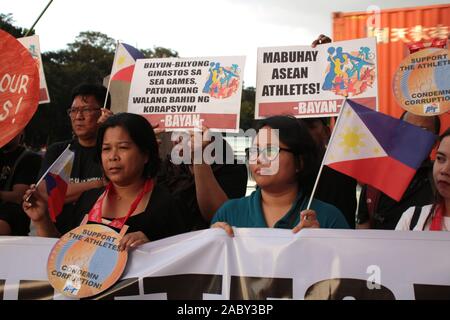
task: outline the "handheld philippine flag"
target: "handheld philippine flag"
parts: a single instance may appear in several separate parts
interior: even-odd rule
[[[64,204],[65,197],[70,180],[70,175],[72,170],[74,157],[74,153],[70,151],[68,146],[58,158],[50,167],[44,175],[43,178],[45,180],[48,194],[48,208],[52,222],[56,222],[56,217],[61,213]]]
[[[360,105],[347,99],[343,106],[324,159],[323,164],[376,188],[397,201],[400,200],[422,162],[427,158],[435,142],[435,135],[431,132]]]
[[[131,82],[135,64],[136,60],[144,58],[144,55],[137,49],[127,44],[123,43],[118,43],[116,52],[111,73],[111,80],[119,80],[129,82]]]

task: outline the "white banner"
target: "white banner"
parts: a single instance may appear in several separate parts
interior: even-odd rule
[[[345,96],[372,109],[377,109],[377,71],[376,38],[365,38],[319,45],[314,49],[310,46],[298,46],[258,48],[257,81],[255,118],[263,118],[271,115],[290,114],[300,118],[305,117],[321,117],[338,115]]]
[[[129,95],[128,111],[143,115],[154,125],[159,124],[159,128],[164,128],[168,131],[176,129],[190,129],[204,125],[209,128],[225,132],[237,132],[239,127],[239,119],[245,57],[208,57],[186,58],[146,59],[137,59],[135,67]]]
[[[48,103],[50,102],[50,99],[47,86],[46,81],[41,54],[40,47],[39,38],[38,34],[33,36],[20,38],[16,39],[21,42],[24,47],[28,49],[33,58],[35,59],[38,64],[39,69],[40,85],[39,100],[39,104]]]
[[[208,300],[221,299],[409,299],[450,298],[450,232],[423,232],[334,230],[318,229],[304,230],[294,236],[290,230],[272,229],[235,229],[235,238],[229,238],[222,229],[209,229],[168,238],[141,246],[130,254],[128,265],[123,276],[116,285],[96,298],[103,299],[200,299]],[[48,282],[46,267],[48,255],[56,239],[25,237],[0,237],[0,291],[5,299],[67,299],[55,292]]]

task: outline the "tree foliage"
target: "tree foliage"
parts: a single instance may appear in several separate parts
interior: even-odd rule
[[[28,145],[36,148],[70,138],[71,134],[71,126],[66,111],[72,102],[70,95],[73,88],[83,82],[98,83],[103,83],[103,78],[110,73],[112,66],[116,44],[114,39],[100,32],[90,31],[82,31],[75,39],[73,43],[69,43],[65,49],[54,51],[50,51],[42,53],[43,62],[51,103],[47,104],[41,104],[26,129],[26,141]],[[255,88],[243,88],[241,114],[241,128],[246,129],[251,127],[254,116],[254,110]],[[14,25],[14,21],[11,14],[0,14],[0,28],[17,37],[23,37],[27,30]],[[178,57],[178,52],[168,48],[156,46],[152,49],[140,50],[148,58]]]
[[[7,32],[13,36],[17,38],[22,37],[24,37],[28,30],[24,28],[17,27],[14,25],[14,21],[12,15],[13,14],[4,14],[0,13],[0,29],[1,29]],[[33,35],[35,31],[31,31],[29,35]]]
[[[47,104],[41,104],[26,129],[26,143],[35,148],[71,138],[71,128],[70,121],[65,111],[71,104],[71,92],[74,87],[84,82],[95,83],[103,83],[103,78],[109,74],[111,70],[116,46],[116,40],[100,32],[90,31],[83,31],[75,38],[74,42],[68,44],[66,49],[44,52],[42,58],[51,102]],[[27,30],[14,25],[14,21],[11,14],[0,14],[0,28],[17,38],[24,36]],[[168,57],[177,57],[178,53],[171,49],[160,47],[149,49],[141,50],[147,58]]]
[[[177,57],[179,56],[177,51],[176,51],[162,47],[154,47],[153,49],[149,49],[141,50],[144,54],[146,58],[160,58]]]

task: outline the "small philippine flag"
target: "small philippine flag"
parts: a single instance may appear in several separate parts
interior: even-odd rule
[[[129,82],[131,82],[136,60],[139,59],[145,58],[143,54],[137,49],[127,44],[123,43],[119,43],[116,52],[111,73],[111,80],[119,80]]]
[[[67,147],[54,163],[49,168],[44,177],[46,184],[48,196],[48,207],[51,219],[54,223],[57,217],[61,212],[64,205],[65,197],[70,180],[70,176],[73,165],[74,153]]]

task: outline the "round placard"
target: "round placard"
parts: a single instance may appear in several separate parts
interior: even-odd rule
[[[5,145],[20,133],[32,118],[37,109],[39,101],[39,72],[36,62],[27,49],[17,40],[7,32],[0,30],[0,129],[0,148]]]
[[[403,60],[394,76],[393,83],[393,87],[394,95],[399,105],[406,110],[418,115],[432,116],[446,113],[450,108],[450,63],[449,50],[436,48],[427,48],[414,53],[408,56]]]
[[[112,286],[121,276],[126,265],[128,255],[126,251],[119,251],[118,245],[122,237],[121,235],[109,227],[101,224],[86,224],[78,227],[70,231],[61,237],[51,250],[48,260],[47,269],[50,284],[58,291],[67,296],[77,298],[82,298],[97,295]]]

